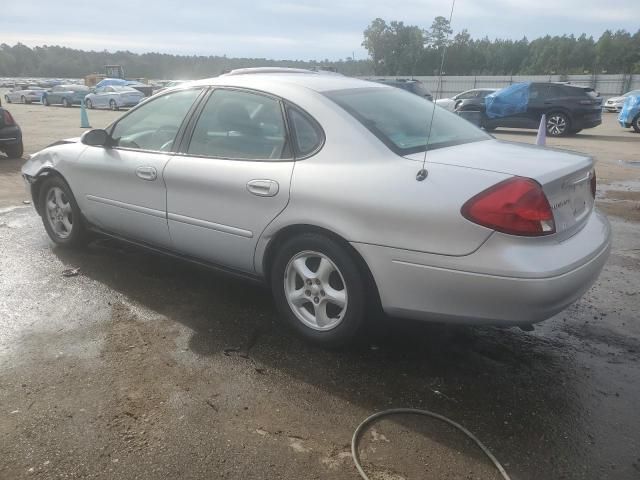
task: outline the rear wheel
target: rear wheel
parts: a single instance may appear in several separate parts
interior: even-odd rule
[[[294,330],[308,340],[327,347],[339,347],[354,339],[364,323],[365,315],[365,284],[364,279],[352,255],[341,245],[331,238],[315,233],[307,233],[292,238],[285,242],[276,254],[271,271],[271,286],[275,302],[282,316]]]
[[[13,145],[5,146],[4,149],[5,152],[8,157],[14,159],[21,158],[24,152],[23,144],[21,141],[20,143]]]
[[[640,114],[638,114],[634,119],[632,122],[632,126],[634,130],[636,133],[640,133]]]
[[[81,212],[69,187],[61,177],[54,176],[45,180],[40,190],[39,199],[43,224],[49,236],[54,243],[63,246],[77,247],[86,243],[87,233],[82,221]]]
[[[565,136],[570,130],[570,123],[568,118],[565,114],[558,112],[554,112],[547,115],[546,126],[547,133],[549,136],[556,137]]]
[[[67,98],[63,98],[62,103],[63,107],[68,108],[72,106]]]
[[[50,101],[49,103],[48,97],[44,96],[43,96],[42,100],[42,104],[45,106],[50,106]]]
[[[119,108],[115,100],[111,99],[113,100],[110,100],[109,105],[111,110],[115,111],[119,110]]]

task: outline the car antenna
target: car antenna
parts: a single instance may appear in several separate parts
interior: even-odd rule
[[[448,47],[449,31],[447,31],[441,59],[441,63],[438,77],[438,81],[436,91],[436,97],[434,100],[433,108],[427,136],[427,143],[426,141],[424,156],[421,170],[417,173],[416,178],[417,181],[422,181],[426,179],[428,175],[428,172],[425,168],[426,160],[429,147],[432,129],[437,105],[436,107],[435,101],[438,97],[442,82],[442,78],[446,56],[446,52]],[[456,0],[452,0],[451,9],[449,19],[449,27],[450,29],[455,6]]]

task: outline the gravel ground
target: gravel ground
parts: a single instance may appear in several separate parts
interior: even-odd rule
[[[98,240],[82,251],[70,252],[52,247],[33,208],[21,204],[26,198],[18,173],[21,161],[0,160],[0,389],[0,479],[45,478],[153,479],[161,478],[300,479],[357,479],[348,448],[353,429],[369,414],[390,407],[429,408],[460,422],[477,435],[499,458],[513,479],[640,479],[640,417],[636,412],[640,393],[640,196],[640,169],[631,162],[640,160],[640,137],[616,127],[612,115],[605,115],[605,125],[568,139],[550,140],[550,144],[594,154],[601,182],[597,204],[611,214],[614,237],[613,253],[598,283],[572,307],[529,332],[513,329],[453,327],[395,320],[376,325],[359,344],[337,353],[309,347],[280,325],[268,293],[261,288],[109,240]],[[378,423],[366,433],[361,451],[369,472],[377,479],[498,479],[480,451],[456,431],[429,419],[406,417]],[[24,129],[27,155],[60,137],[79,135],[79,109],[14,105],[10,109]],[[115,112],[91,111],[91,124],[102,127],[118,116]],[[497,132],[499,138],[533,143],[535,132]],[[80,267],[80,275],[66,279],[60,273],[68,267]]]

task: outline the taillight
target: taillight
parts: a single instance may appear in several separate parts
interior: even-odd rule
[[[15,125],[15,121],[12,116],[7,110],[3,110],[3,120],[5,125],[8,126]]]
[[[591,178],[590,180],[591,192],[594,199],[596,196],[597,182],[595,169],[591,173]]]
[[[520,177],[514,177],[495,185],[475,196],[466,202],[461,210],[462,215],[470,221],[494,230],[512,235],[529,236],[541,236],[555,233],[555,224],[551,207],[540,185],[532,179]]]

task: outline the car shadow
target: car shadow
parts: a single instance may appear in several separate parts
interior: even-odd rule
[[[434,324],[397,319],[375,320],[362,338],[350,347],[332,351],[309,345],[296,336],[279,321],[267,288],[109,239],[99,239],[80,252],[54,248],[55,253],[65,264],[80,268],[82,274],[124,295],[129,299],[190,329],[189,350],[202,357],[225,355],[254,366],[265,374],[276,371],[305,384],[309,384],[371,412],[391,407],[427,408],[464,422],[468,428],[488,435],[506,462],[518,464],[520,451],[556,451],[565,439],[559,432],[579,415],[576,368],[570,352],[562,341],[512,329]],[[519,448],[512,448],[514,437],[518,438]],[[545,438],[544,446],[539,444],[539,438]],[[483,455],[474,449],[471,455]]]

